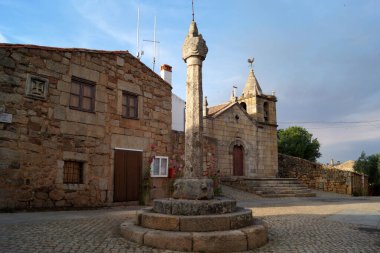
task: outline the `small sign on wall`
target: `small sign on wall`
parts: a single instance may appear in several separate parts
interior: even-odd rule
[[[0,113],[0,122],[3,123],[12,123],[12,114],[4,113]]]

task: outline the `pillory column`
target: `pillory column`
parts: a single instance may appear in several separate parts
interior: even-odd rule
[[[187,63],[186,113],[185,136],[185,162],[184,177],[175,181],[173,197],[185,199],[213,199],[213,180],[203,177],[203,114],[202,101],[203,97],[202,84],[202,62],[205,60],[208,49],[206,43],[201,34],[199,34],[196,23],[192,20],[189,31],[184,42],[182,50],[182,59]]]

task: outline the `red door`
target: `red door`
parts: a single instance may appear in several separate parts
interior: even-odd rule
[[[236,176],[243,176],[243,167],[244,155],[243,148],[244,147],[235,145],[233,149],[233,175]]]
[[[142,152],[138,151],[120,150],[115,150],[114,171],[114,202],[138,201],[139,200],[142,169]]]

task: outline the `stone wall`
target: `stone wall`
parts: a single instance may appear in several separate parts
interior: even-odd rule
[[[218,143],[217,148],[217,165],[219,170],[225,175],[233,175],[233,158],[232,154],[234,145],[238,145],[243,146],[244,152],[244,175],[252,175],[258,171],[256,165],[254,158],[257,152],[257,146],[255,142],[257,138],[257,132],[255,131],[255,127],[252,121],[239,106],[235,105],[215,117],[205,118],[204,126],[204,135],[211,137],[216,139]]]
[[[276,177],[278,173],[278,158],[277,135],[277,126],[271,124],[259,123],[257,130],[258,131],[257,136],[258,157],[257,168],[259,177]]]
[[[171,138],[171,143],[173,152],[171,155],[170,160],[169,167],[173,167],[181,169],[185,166],[184,160],[185,138],[184,132],[176,131],[172,131]],[[216,139],[204,135],[203,149],[204,147],[203,154],[203,166],[204,174],[211,172],[217,172],[217,150],[218,144]]]
[[[338,193],[352,195],[350,194],[367,195],[368,193],[368,177],[354,172],[339,170],[329,166],[325,166],[321,164],[315,163],[302,159],[282,154],[279,154],[279,176],[283,178],[297,178],[304,184],[311,188]]]
[[[104,205],[113,202],[113,160],[115,148],[143,150],[143,168],[149,167],[148,160],[151,155],[150,144],[156,145],[156,154],[169,156],[171,152],[170,140],[171,124],[171,86],[164,81],[155,73],[126,51],[105,51],[78,49],[67,49],[20,45],[0,44],[0,105],[3,115],[11,115],[12,119],[8,123],[3,120],[0,124],[0,208],[21,208],[29,198],[33,198],[31,205],[35,207],[74,206],[91,206]],[[95,112],[86,112],[70,109],[69,105],[72,76],[79,77],[96,83]],[[84,162],[84,183],[76,185],[63,184],[63,163],[70,160]],[[138,119],[127,119],[121,116],[122,91],[131,92],[138,95],[139,106]],[[48,81],[46,97],[27,96],[26,85],[29,75]]]

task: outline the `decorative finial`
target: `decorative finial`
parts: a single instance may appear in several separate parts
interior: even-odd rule
[[[194,21],[194,0],[192,0],[192,21]]]
[[[254,59],[253,57],[248,59],[248,63],[250,64],[250,69],[253,69],[253,65]]]

